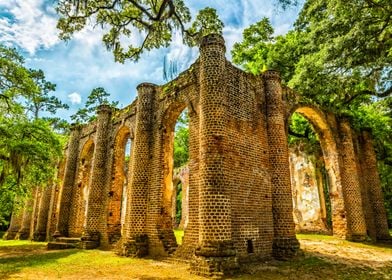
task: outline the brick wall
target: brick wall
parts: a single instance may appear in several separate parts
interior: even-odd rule
[[[192,272],[207,276],[217,276],[234,273],[241,263],[275,256],[284,260],[296,254],[298,243],[295,236],[287,140],[287,125],[291,113],[297,111],[309,119],[319,136],[329,180],[334,235],[359,241],[366,236],[366,224],[363,214],[361,184],[358,174],[360,165],[368,164],[374,167],[367,174],[373,195],[368,200],[382,227],[384,213],[379,203],[381,191],[372,148],[369,136],[364,136],[359,149],[366,156],[358,157],[349,125],[332,114],[302,103],[300,99],[282,90],[278,72],[270,71],[258,76],[247,74],[231,65],[226,59],[223,37],[211,35],[202,40],[199,59],[176,79],[162,86],[145,83],[138,86],[138,98],[123,110],[113,112],[106,107],[100,108],[97,121],[84,126],[73,128],[66,153],[64,172],[59,172],[62,188],[52,191],[50,214],[58,214],[56,235],[82,237],[85,248],[108,246],[113,234],[117,234],[121,211],[121,189],[124,182],[124,141],[128,136],[133,139],[130,160],[127,169],[125,224],[121,229],[121,238],[115,247],[120,254],[128,256],[163,256],[171,254],[192,260]],[[173,179],[173,165],[172,161],[174,126],[179,115],[186,107],[189,113],[189,152],[188,220],[182,245],[177,250],[172,229]],[[387,237],[384,230],[377,235]]]

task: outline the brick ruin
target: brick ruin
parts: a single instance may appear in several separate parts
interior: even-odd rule
[[[267,71],[257,76],[246,73],[232,65],[225,57],[225,45],[222,36],[210,35],[201,40],[200,56],[192,66],[173,81],[161,86],[143,82],[137,87],[138,97],[133,103],[121,110],[114,110],[104,104],[98,108],[96,121],[83,126],[73,125],[63,162],[59,164],[58,179],[51,187],[43,189],[37,187],[21,212],[14,213],[6,238],[30,238],[36,240],[63,240],[69,238],[79,240],[82,248],[112,248],[126,256],[174,256],[191,260],[191,269],[194,273],[206,276],[217,276],[234,273],[242,262],[253,262],[267,258],[287,259],[295,255],[300,246],[295,235],[292,193],[287,136],[289,119],[293,112],[298,112],[310,121],[319,136],[329,183],[333,235],[350,240],[362,241],[369,237],[375,241],[390,239],[371,135],[370,131],[354,132],[347,117],[334,115],[302,102],[300,97],[281,85],[279,72]],[[181,179],[178,172],[173,172],[173,151],[174,129],[177,118],[186,107],[189,113],[189,174]],[[187,215],[182,224],[185,230],[182,245],[178,246],[173,233],[173,194],[176,180],[186,180]],[[130,138],[131,150],[129,162],[125,160],[125,145]]]

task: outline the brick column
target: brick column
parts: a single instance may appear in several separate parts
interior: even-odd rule
[[[377,162],[376,155],[374,150],[373,141],[372,137],[369,131],[363,131],[361,135],[360,142],[361,149],[362,155],[362,176],[364,180],[367,187],[367,194],[369,199],[370,207],[372,208],[374,216],[373,217],[375,225],[376,239],[380,241],[391,240],[391,236],[389,234],[385,208],[384,203],[383,195],[381,187],[381,183],[377,167]]]
[[[37,241],[45,241],[46,239],[46,226],[47,228],[49,209],[51,196],[51,192],[52,188],[48,187],[46,187],[42,189],[42,194],[40,199],[39,206],[38,216],[36,229],[34,233],[34,240]]]
[[[348,119],[342,118],[339,123],[339,130],[340,144],[338,148],[340,150],[341,160],[341,171],[343,195],[345,203],[348,227],[347,239],[354,241],[362,241],[366,239],[366,228],[365,217],[363,212],[360,183],[356,156],[354,150],[353,140],[351,128]]]
[[[47,241],[51,241],[52,240],[52,236],[56,230],[56,227],[58,219],[58,211],[60,194],[61,182],[64,176],[65,163],[65,159],[62,159],[58,165],[57,168],[57,172],[56,177],[57,181],[51,188],[50,200],[49,205],[47,227],[46,239]]]
[[[142,83],[137,87],[138,93],[137,108],[135,128],[135,135],[132,149],[132,153],[130,163],[130,179],[128,185],[126,215],[124,228],[125,238],[123,238],[123,242],[120,254],[127,256],[136,256],[140,257],[148,254],[148,238],[146,232],[147,200],[148,198],[150,167],[151,146],[152,130],[153,102],[156,91],[155,85],[147,83]]]
[[[26,201],[24,207],[23,214],[22,223],[21,227],[16,236],[15,239],[25,240],[29,238],[30,233],[30,229],[32,217],[32,215],[34,203],[33,197],[29,197]]]
[[[228,188],[227,177],[232,167],[228,165],[226,153],[228,144],[227,133],[227,98],[225,66],[226,62],[224,41],[222,37],[214,34],[203,38],[200,47],[200,146],[199,154],[200,158],[199,217],[199,245],[195,252],[195,259],[192,265],[193,272],[201,275],[210,276],[225,274],[229,274],[238,267],[235,248],[233,244],[232,235],[230,191]]]
[[[109,135],[112,109],[107,105],[99,105],[97,112],[97,124],[95,146],[92,167],[87,208],[86,225],[82,238],[82,246],[87,249],[99,247],[99,245],[104,247],[108,245],[107,226],[107,212],[108,184],[108,180],[107,176],[109,165],[107,164]]]
[[[267,107],[267,128],[271,174],[272,192],[272,205],[274,228],[273,253],[274,257],[278,259],[283,259],[291,257],[296,254],[299,247],[299,243],[296,238],[295,233],[295,227],[293,217],[293,206],[290,176],[290,171],[288,145],[285,123],[285,110],[283,102],[280,76],[278,72],[270,70],[264,73],[263,77],[265,82],[265,87]]]
[[[79,144],[81,132],[81,126],[76,125],[71,128],[71,133],[69,141],[67,154],[66,159],[64,175],[62,189],[61,193],[59,210],[56,228],[56,230],[52,237],[61,236],[68,236],[68,225],[71,209],[73,192],[75,183],[76,171],[78,161],[79,153]]]
[[[7,240],[11,240],[15,239],[16,236],[21,227],[22,223],[23,215],[23,209],[16,209],[15,211],[15,202],[14,205],[14,209],[12,213],[10,224],[8,229],[6,233],[3,237],[3,239]]]
[[[357,135],[356,132],[353,136],[354,147],[354,151],[356,155],[360,186],[361,186],[361,194],[363,210],[366,226],[368,236],[371,240],[375,241],[377,240],[373,209],[371,205],[369,195],[370,197],[368,184],[366,176],[367,168],[365,161],[364,155],[363,148],[361,144],[361,134]]]
[[[42,192],[41,187],[35,187],[33,191],[34,195],[33,200],[33,207],[31,220],[29,236],[29,240],[34,240],[34,233],[36,230],[39,209],[41,196],[42,196]]]

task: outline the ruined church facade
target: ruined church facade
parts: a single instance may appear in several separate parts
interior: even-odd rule
[[[56,238],[79,238],[82,248],[112,247],[124,256],[165,256],[173,254],[178,257],[190,259],[193,273],[208,276],[234,273],[241,263],[273,257],[283,259],[294,256],[299,248],[295,233],[287,135],[288,123],[293,112],[299,112],[312,123],[319,137],[330,185],[333,234],[349,240],[362,241],[369,237],[376,241],[390,239],[371,135],[370,131],[354,132],[348,118],[325,112],[312,105],[302,103],[300,98],[281,85],[279,74],[275,71],[267,71],[257,76],[242,71],[226,60],[224,39],[217,35],[209,35],[201,41],[199,57],[193,65],[174,80],[162,86],[144,83],[137,87],[138,98],[124,109],[114,110],[104,105],[99,107],[96,120],[88,125],[73,126],[64,159],[59,166],[58,175],[59,181],[50,188],[36,190],[25,211],[13,216],[7,235],[9,239],[30,232],[30,237],[39,240],[52,240]],[[186,107],[189,113],[189,174],[187,190],[187,217],[182,245],[177,246],[173,232],[173,138],[176,119]],[[128,162],[124,157],[126,142],[131,140],[131,152]]]

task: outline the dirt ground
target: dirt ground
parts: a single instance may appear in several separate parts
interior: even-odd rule
[[[166,259],[160,260],[124,258],[116,256],[113,252],[94,250],[87,251],[77,250],[47,251],[44,243],[34,243],[17,241],[0,241],[0,279],[123,279],[146,280],[159,280],[163,279],[174,280],[187,279],[200,280],[205,278],[190,274],[188,264]],[[318,279],[346,279],[365,280],[372,279],[392,280],[392,245],[378,245],[353,243],[329,237],[310,235],[304,235],[299,237],[301,248],[299,256],[292,260],[284,262],[270,260],[262,263],[243,266],[240,273],[228,279],[241,279],[245,280],[262,279],[303,279],[307,280]]]

